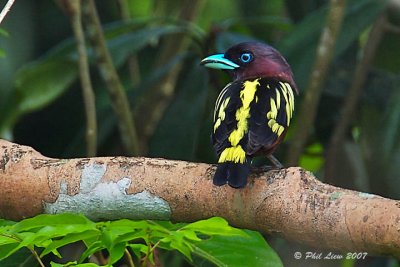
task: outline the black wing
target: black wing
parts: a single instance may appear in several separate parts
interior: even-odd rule
[[[237,110],[242,106],[242,104],[239,97],[239,93],[242,87],[242,82],[232,82],[225,87],[220,93],[218,97],[215,105],[214,114],[214,118],[212,140],[214,148],[218,156],[221,154],[224,149],[231,146],[231,145],[228,139],[231,132],[237,127],[237,123],[235,115]]]
[[[294,105],[294,98],[292,89],[289,84],[273,79],[260,79],[259,82],[260,83],[257,89],[255,101],[252,102],[250,110],[252,111],[249,120],[249,125],[247,149],[247,154],[252,155],[257,154],[260,150],[273,152],[274,147],[276,143],[282,141],[290,122],[292,116]]]

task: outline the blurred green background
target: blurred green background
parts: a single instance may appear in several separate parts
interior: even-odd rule
[[[309,81],[321,33],[329,7],[329,1],[317,0],[298,1],[286,0],[218,0],[168,1],[160,0],[138,1],[130,0],[110,1],[100,0],[96,2],[111,55],[127,94],[133,114],[142,156],[215,163],[216,159],[210,142],[211,122],[214,102],[219,92],[230,79],[224,72],[202,68],[198,62],[209,53],[222,52],[232,45],[245,40],[257,40],[269,43],[281,51],[292,67],[300,92],[297,101],[294,124],[276,155],[284,164],[291,150],[295,128],[301,127],[296,117]],[[327,77],[323,82],[321,97],[318,104],[317,116],[310,129],[305,148],[297,165],[314,172],[319,179],[343,187],[400,199],[400,5],[393,1],[363,0],[349,0]],[[85,115],[74,39],[69,18],[54,1],[17,0],[0,28],[0,138],[31,146],[46,156],[68,158],[85,156]],[[90,44],[88,49],[91,66],[91,76],[95,93],[98,129],[97,156],[131,155],[121,141],[118,125],[105,85],[98,73]],[[362,94],[356,97],[357,107],[334,155],[329,155],[332,134],[342,118],[341,111],[343,104],[352,97],[348,92],[354,80],[359,78],[355,71],[369,42],[371,29],[376,26],[378,18],[384,18],[385,26],[378,28],[380,37],[366,68],[366,76],[362,83]],[[292,257],[295,251],[313,250],[275,238],[269,238],[270,243],[281,257],[286,266],[396,266],[393,260],[373,257],[360,262],[320,261],[297,261]],[[333,157],[328,173],[325,162],[327,155]]]

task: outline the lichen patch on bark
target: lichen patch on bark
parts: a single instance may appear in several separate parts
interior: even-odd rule
[[[164,200],[146,191],[139,192],[135,194],[127,194],[127,190],[130,186],[132,181],[130,177],[124,177],[117,181],[110,181],[104,182],[102,179],[107,169],[107,165],[97,163],[85,165],[82,171],[79,194],[69,195],[65,184],[61,184],[60,194],[54,203],[44,203],[44,209],[45,213],[55,214],[68,212],[75,213],[81,213],[94,220],[126,218],[131,219],[150,219],[169,220],[171,215],[171,210],[169,204]]]

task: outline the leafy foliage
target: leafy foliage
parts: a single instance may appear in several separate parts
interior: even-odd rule
[[[191,263],[198,266],[203,266],[207,261],[217,266],[243,266],[248,263],[254,266],[283,266],[275,253],[258,233],[237,229],[229,226],[224,219],[217,217],[199,221],[189,224],[174,224],[164,221],[135,221],[124,219],[120,220],[94,223],[82,215],[66,214],[58,215],[41,215],[18,222],[13,222],[5,220],[0,220],[0,264],[3,266],[10,263],[7,258],[27,248],[41,264],[43,257],[53,254],[62,260],[61,248],[69,244],[84,242],[85,249],[80,258],[66,263],[59,263],[55,260],[51,262],[51,266],[99,266],[93,263],[86,262],[92,255],[103,251],[107,251],[107,264],[112,265],[119,261],[128,254],[136,261],[144,265],[148,262],[154,263],[154,254],[156,250],[177,250]]]

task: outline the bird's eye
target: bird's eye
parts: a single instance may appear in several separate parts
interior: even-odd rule
[[[253,59],[253,55],[251,53],[245,52],[247,53],[242,53],[240,57],[240,60],[244,63],[248,63]]]

